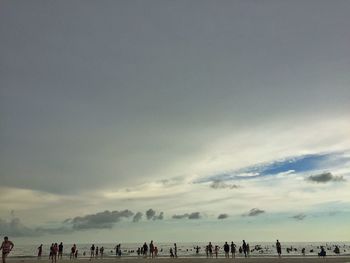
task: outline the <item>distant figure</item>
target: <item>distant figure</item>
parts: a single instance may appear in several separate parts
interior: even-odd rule
[[[59,244],[55,243],[52,248],[52,255],[51,259],[52,263],[54,262],[56,263],[57,259],[58,249],[58,245]]]
[[[229,258],[230,247],[226,241],[224,245],[225,258]]]
[[[137,250],[137,255],[140,256],[141,252],[141,250],[139,246]]]
[[[322,258],[326,257],[326,252],[323,246],[321,246],[321,250],[318,254],[319,257],[324,257]]]
[[[101,260],[103,257],[104,249],[103,245],[100,249]]]
[[[169,253],[170,253],[170,257],[173,258],[174,258],[174,255],[173,250],[174,249],[170,248]]]
[[[235,258],[236,248],[236,246],[233,242],[232,240],[231,245],[231,250],[232,258]]]
[[[93,257],[94,259],[95,250],[95,246],[93,243],[92,246],[90,248],[90,261]]]
[[[205,250],[206,252],[206,256],[208,259],[209,255],[209,246],[207,245]]]
[[[281,257],[281,244],[278,239],[276,242],[276,249],[279,257]]]
[[[196,253],[197,256],[199,253],[199,249],[200,249],[198,245],[195,247]]]
[[[174,257],[177,258],[177,245],[178,244],[174,243]]]
[[[247,252],[247,256],[249,256],[250,252],[250,248],[249,243],[247,243],[246,248]]]
[[[60,259],[62,259],[63,251],[63,243],[61,242],[58,247],[58,259],[62,258]]]
[[[98,258],[99,250],[98,246],[96,246],[95,253],[95,257]]]
[[[147,257],[148,249],[147,243],[145,242],[143,246],[143,253],[144,257]]]
[[[241,246],[239,248],[239,253],[242,254],[243,252],[243,250]]]
[[[7,236],[5,236],[4,239],[0,248],[1,251],[2,249],[2,262],[5,263],[6,263],[6,258],[10,252],[13,248],[14,247],[14,243],[13,242],[9,240]]]
[[[76,244],[73,244],[72,249],[71,247],[70,260],[73,258],[74,260],[76,249]]]
[[[158,255],[158,249],[155,245],[154,250],[154,254],[156,258]]]
[[[78,249],[75,250],[74,258],[77,259],[78,255]]]
[[[302,255],[305,256],[305,248],[302,248]]]
[[[336,244],[334,251],[333,252],[338,255],[340,254],[340,250],[338,246]]]
[[[153,241],[152,239],[149,245],[150,255],[151,258],[155,257],[154,256],[154,246]]]
[[[247,257],[247,246],[245,240],[243,240],[242,248],[244,253],[245,257]]]
[[[43,246],[42,244],[37,248],[38,250],[38,259],[41,259],[42,254],[42,250]]]
[[[213,256],[213,244],[212,246],[211,242],[209,242],[208,249],[209,253],[209,257],[212,258]]]
[[[218,258],[218,256],[219,246],[217,245],[216,244],[214,249],[215,255],[215,257]]]

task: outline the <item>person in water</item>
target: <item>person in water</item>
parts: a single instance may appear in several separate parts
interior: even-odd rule
[[[278,239],[276,242],[276,249],[279,257],[281,257],[281,244]]]
[[[1,251],[2,249],[2,262],[5,263],[6,263],[6,258],[10,252],[13,248],[14,247],[14,243],[13,242],[9,240],[7,236],[5,236],[4,239],[0,248]]]
[[[42,243],[38,248],[38,259],[41,259],[42,254],[42,250],[43,246]]]

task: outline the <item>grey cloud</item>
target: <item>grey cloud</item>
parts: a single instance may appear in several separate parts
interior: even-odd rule
[[[35,231],[35,229],[30,228],[23,225],[19,218],[13,218],[9,221],[4,220],[0,218],[0,231],[1,235],[6,235],[16,237],[35,236],[39,236],[39,233]]]
[[[303,213],[300,213],[291,217],[292,218],[300,221],[305,219],[306,217],[307,216]]]
[[[257,216],[261,214],[265,213],[265,211],[257,208],[255,208],[251,209],[248,213],[242,215],[245,216]]]
[[[192,212],[194,213],[189,214],[188,218],[191,219],[199,219],[201,217],[200,212]]]
[[[214,180],[210,185],[211,188],[216,189],[234,189],[239,188],[239,186],[235,184],[228,184],[222,181],[218,180]]]
[[[342,177],[344,176],[335,176],[331,173],[329,172],[325,172],[327,173],[323,173],[316,175],[312,175],[307,177],[306,180],[312,182],[321,183],[325,183],[333,181],[334,182],[340,182],[347,181]]]
[[[91,229],[97,229],[112,228],[114,224],[114,223],[118,222],[123,218],[128,218],[134,215],[133,214],[130,210],[116,211],[110,211],[106,210],[106,211],[88,215],[81,217],[77,217],[73,218],[70,222],[72,224],[72,228],[76,230]]]
[[[146,211],[146,214],[147,220],[150,220],[155,216],[156,212],[152,209],[150,209]]]
[[[153,218],[153,220],[163,220],[164,218],[164,213],[163,212],[159,212],[161,213],[157,216],[156,214]]]
[[[226,214],[220,214],[218,217],[218,219],[224,219],[228,218],[228,215]]]
[[[176,215],[176,214],[171,217],[174,219],[179,219],[188,218],[189,216],[189,214],[188,213],[184,213],[186,214]]]
[[[138,222],[142,219],[143,213],[139,212],[138,212],[134,215],[133,220],[133,222]]]

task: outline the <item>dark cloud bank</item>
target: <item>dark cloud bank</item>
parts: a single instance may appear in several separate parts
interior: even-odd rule
[[[186,219],[184,218],[191,219],[200,219],[201,217],[200,212],[194,212],[189,214],[187,213],[179,215],[173,215],[172,218],[175,219]]]
[[[241,216],[257,216],[261,214],[265,213],[265,211],[257,208],[255,208],[251,209],[248,213],[246,213]]]
[[[335,176],[331,173],[329,172],[325,172],[327,173],[323,173],[316,175],[312,175],[307,177],[306,180],[310,182],[323,183],[332,182],[342,182],[347,181],[342,177],[344,176]]]
[[[229,184],[224,182],[220,180],[214,180],[210,185],[211,188],[216,189],[234,189],[239,188],[239,186],[234,184]]]

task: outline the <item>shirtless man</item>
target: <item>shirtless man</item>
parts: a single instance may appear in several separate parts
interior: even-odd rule
[[[7,236],[5,236],[1,246],[0,249],[1,251],[2,249],[2,262],[5,263],[7,255],[8,255],[14,246],[13,242],[9,241]]]

